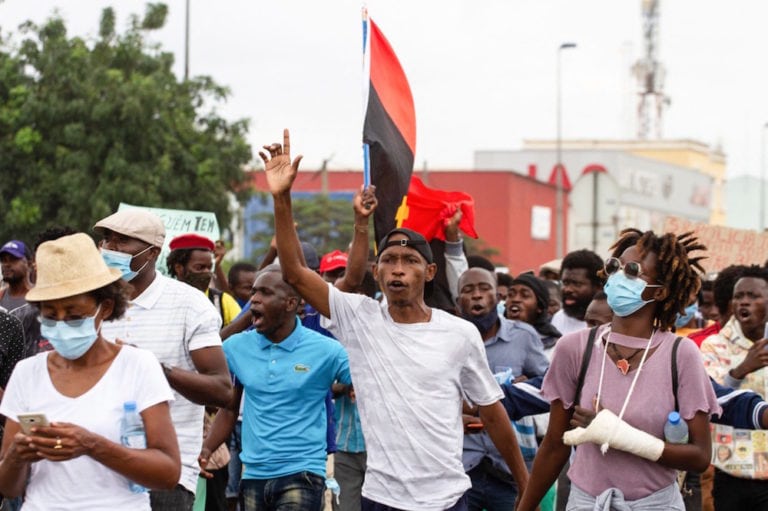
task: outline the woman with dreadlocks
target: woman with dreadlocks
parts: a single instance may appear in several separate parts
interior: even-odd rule
[[[615,316],[609,325],[565,335],[558,341],[550,368],[543,382],[542,395],[552,402],[549,428],[535,460],[529,484],[523,495],[519,510],[533,510],[569,458],[572,446],[578,445],[568,474],[572,482],[567,510],[685,510],[676,481],[676,470],[704,471],[709,464],[711,453],[709,416],[721,412],[696,345],[688,339],[677,340],[671,329],[678,313],[682,313],[692,292],[699,290],[702,257],[691,254],[705,249],[690,232],[679,236],[628,229],[622,232],[604,269],[607,282],[604,289]],[[689,435],[687,444],[676,444],[664,442],[663,428],[669,413],[676,410],[687,423]]]

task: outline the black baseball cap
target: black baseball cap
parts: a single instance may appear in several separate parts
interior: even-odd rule
[[[424,236],[417,232],[407,228],[396,228],[387,233],[381,240],[378,245],[378,257],[388,248],[394,246],[405,246],[413,249],[420,253],[426,260],[428,264],[433,264],[433,256],[431,248]],[[390,241],[390,238],[396,234],[400,234],[405,235],[407,239],[397,240]]]

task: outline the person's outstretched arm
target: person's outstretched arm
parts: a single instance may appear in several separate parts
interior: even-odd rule
[[[463,250],[463,241],[459,233],[459,223],[462,217],[462,212],[459,207],[454,214],[445,225],[444,229],[445,237],[445,266],[446,278],[453,302],[457,301],[458,293],[458,284],[459,276],[463,274],[468,268],[468,262]]]
[[[373,214],[378,203],[375,194],[375,186],[371,186],[367,189],[362,189],[357,192],[353,198],[354,220],[354,232],[349,254],[346,270],[343,277],[335,282],[335,286],[342,291],[349,292],[356,292],[363,280],[365,273],[368,259],[369,243],[368,231],[369,227],[369,219]]]
[[[198,461],[203,477],[210,479],[214,475],[206,470],[212,453],[222,444],[227,441],[235,427],[239,413],[240,404],[243,393],[243,388],[241,384],[237,383],[234,387],[233,398],[227,407],[219,409],[202,444],[201,451],[198,457]]]
[[[288,129],[284,129],[283,144],[277,143],[263,146],[264,150],[258,153],[264,162],[268,186],[274,202],[275,235],[279,260],[284,280],[292,285],[306,301],[324,316],[330,317],[328,285],[318,274],[305,266],[299,254],[301,250],[299,239],[294,224],[290,192],[297,173],[302,156],[297,156],[292,162],[290,156],[290,138]]]
[[[505,396],[501,402],[505,409],[510,420],[519,420],[523,417],[550,412],[550,403],[541,396],[540,390],[544,376],[538,376],[519,383],[507,383],[500,385]]]
[[[277,248],[274,235],[271,240],[267,251],[258,267],[258,271],[262,270],[274,262],[277,257]]]
[[[718,398],[718,402],[722,408],[722,414],[718,416],[712,416],[711,422],[723,424],[742,429],[768,429],[768,405],[761,396],[753,392],[745,390],[737,390],[721,385],[710,377],[710,382]]]
[[[215,243],[214,257],[215,257],[214,279],[215,287],[224,293],[231,293],[228,280],[226,275],[224,272],[222,263],[223,259],[227,252],[226,246],[224,240],[217,240]]]

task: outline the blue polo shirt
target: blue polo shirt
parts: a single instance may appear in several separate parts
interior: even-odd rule
[[[350,383],[348,357],[341,344],[320,334],[303,327],[297,318],[295,330],[280,343],[273,343],[254,330],[237,334],[227,339],[223,346],[229,368],[244,388],[244,394],[241,459],[244,466],[243,479],[268,479],[308,471],[324,477],[326,470],[326,438],[327,422],[325,398],[333,382]]]

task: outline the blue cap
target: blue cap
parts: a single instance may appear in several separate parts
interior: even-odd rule
[[[125,412],[126,411],[134,411],[137,409],[137,405],[135,401],[125,401],[123,407]]]
[[[678,412],[677,411],[673,411],[668,414],[668,421],[672,424],[677,424],[680,422],[681,418]]]
[[[26,246],[22,241],[18,240],[10,240],[3,245],[0,249],[0,253],[6,253],[12,256],[17,259],[25,259],[30,260],[31,258],[30,253]]]

